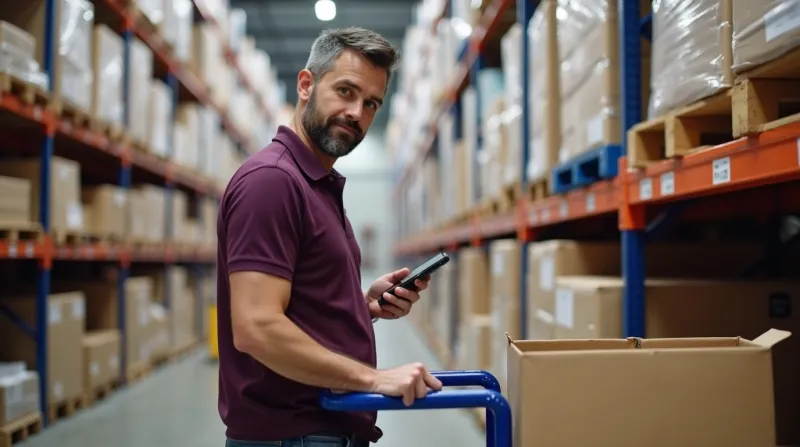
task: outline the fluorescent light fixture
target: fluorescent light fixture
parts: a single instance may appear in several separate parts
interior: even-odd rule
[[[336,4],[331,0],[318,0],[315,5],[315,13],[318,20],[323,21],[329,21],[334,19],[336,15]]]

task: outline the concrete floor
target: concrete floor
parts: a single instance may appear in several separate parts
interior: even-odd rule
[[[115,394],[103,402],[54,425],[18,447],[152,447],[171,446],[224,447],[224,428],[219,419],[216,406],[217,392],[217,367],[203,352],[193,356],[176,365],[164,368],[147,379]],[[426,447],[445,446],[476,447],[484,445],[484,436],[470,415],[460,410],[416,411],[387,412],[380,414],[378,422],[386,435],[377,445],[385,447]],[[432,369],[441,369],[439,364],[409,323],[402,321],[380,321],[376,326],[380,367],[388,367],[414,361],[422,361]]]

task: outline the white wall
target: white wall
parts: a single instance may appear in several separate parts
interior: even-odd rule
[[[366,287],[377,277],[388,272],[393,268],[391,235],[394,216],[391,206],[391,189],[392,184],[389,158],[383,144],[383,134],[368,134],[360,145],[347,156],[339,159],[334,167],[347,178],[344,193],[344,203],[349,219],[363,251],[365,247],[361,237],[361,231],[367,224],[375,229],[374,243],[376,252],[376,266],[373,270],[363,269],[362,274],[362,283]]]

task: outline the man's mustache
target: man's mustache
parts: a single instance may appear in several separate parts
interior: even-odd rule
[[[345,126],[353,129],[360,137],[363,133],[358,123],[354,121],[341,118],[330,118],[329,121],[329,125],[336,125]]]

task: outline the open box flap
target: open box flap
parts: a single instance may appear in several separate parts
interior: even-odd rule
[[[766,348],[770,348],[791,336],[791,332],[775,329],[773,328],[753,340],[753,342],[761,346]]]

